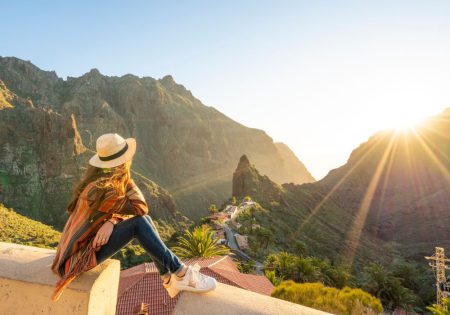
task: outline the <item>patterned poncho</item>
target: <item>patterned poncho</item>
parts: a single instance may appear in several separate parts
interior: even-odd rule
[[[108,189],[103,200],[98,209],[91,210],[91,206],[94,202],[99,188],[95,186],[95,181],[88,184],[79,196],[75,206],[69,217],[63,230],[51,268],[54,273],[58,275],[60,279],[55,285],[55,290],[51,297],[53,301],[58,300],[63,291],[70,283],[74,279],[80,274],[95,267],[97,263],[95,254],[96,250],[93,246],[93,240],[97,232],[104,222],[110,219],[117,222],[124,220],[134,215],[144,215],[148,213],[148,207],[141,192],[133,180],[130,180],[125,196],[118,196],[113,189]]]

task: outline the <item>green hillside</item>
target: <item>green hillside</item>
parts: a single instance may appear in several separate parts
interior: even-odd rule
[[[450,219],[448,208],[450,201],[450,147],[448,142],[450,131],[450,108],[442,113],[430,118],[411,130],[388,130],[379,132],[352,152],[347,163],[341,167],[332,171],[323,179],[314,183],[300,185],[290,184],[278,185],[268,177],[261,174],[245,155],[241,158],[233,177],[233,196],[239,199],[249,196],[267,210],[255,213],[256,223],[260,223],[262,227],[269,228],[274,235],[274,245],[288,248],[297,241],[305,243],[314,255],[348,263],[352,265],[364,265],[371,260],[387,263],[394,257],[399,255],[423,263],[423,257],[431,253],[436,245],[448,248],[450,236],[449,231]]]
[[[237,220],[242,223],[241,232],[249,236],[249,243],[251,250],[251,255],[261,259],[267,254],[281,250],[287,250],[295,252],[300,243],[307,247],[307,253],[321,258],[327,258],[340,264],[348,261],[344,255],[347,248],[345,242],[349,227],[354,220],[353,216],[338,204],[330,200],[322,202],[324,193],[319,187],[309,184],[308,189],[292,190],[297,186],[292,184],[280,186],[273,182],[266,176],[261,175],[254,165],[250,163],[246,156],[242,156],[233,177],[233,195],[239,199],[249,195],[257,204],[240,214]],[[369,235],[361,235],[359,249],[352,262],[357,264],[369,261],[379,261],[385,263],[391,261],[395,253],[389,245]],[[318,203],[321,207],[321,214],[318,218],[313,216]],[[251,223],[255,223],[260,225],[262,229],[250,229]],[[270,240],[268,245],[266,239]]]
[[[9,209],[0,203],[0,241],[35,246],[37,247],[52,248],[56,247],[59,241],[61,233],[53,229],[52,227],[39,222],[35,221],[17,213],[13,209]]]

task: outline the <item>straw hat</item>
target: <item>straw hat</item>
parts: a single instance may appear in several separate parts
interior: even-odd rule
[[[116,133],[108,133],[110,134],[105,134],[99,137],[96,142],[96,149],[97,153],[89,160],[89,164],[96,167],[103,168],[111,168],[122,164],[132,159],[136,151],[136,140],[133,138],[129,138],[125,139]]]

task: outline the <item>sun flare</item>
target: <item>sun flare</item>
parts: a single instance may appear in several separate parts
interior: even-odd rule
[[[389,129],[394,129],[400,132],[405,132],[415,130],[417,126],[430,116],[433,114],[422,108],[413,108],[406,110],[395,109],[393,108],[388,113],[384,112],[379,114],[378,117],[374,117],[373,121],[384,128]]]

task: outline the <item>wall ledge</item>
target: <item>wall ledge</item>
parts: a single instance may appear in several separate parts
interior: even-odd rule
[[[66,288],[58,301],[53,302],[50,298],[58,278],[50,269],[56,252],[55,250],[15,244],[0,242],[0,314],[78,314],[101,315],[114,315],[116,310],[117,296],[120,273],[120,261],[110,258],[98,266],[84,273],[78,277]]]

